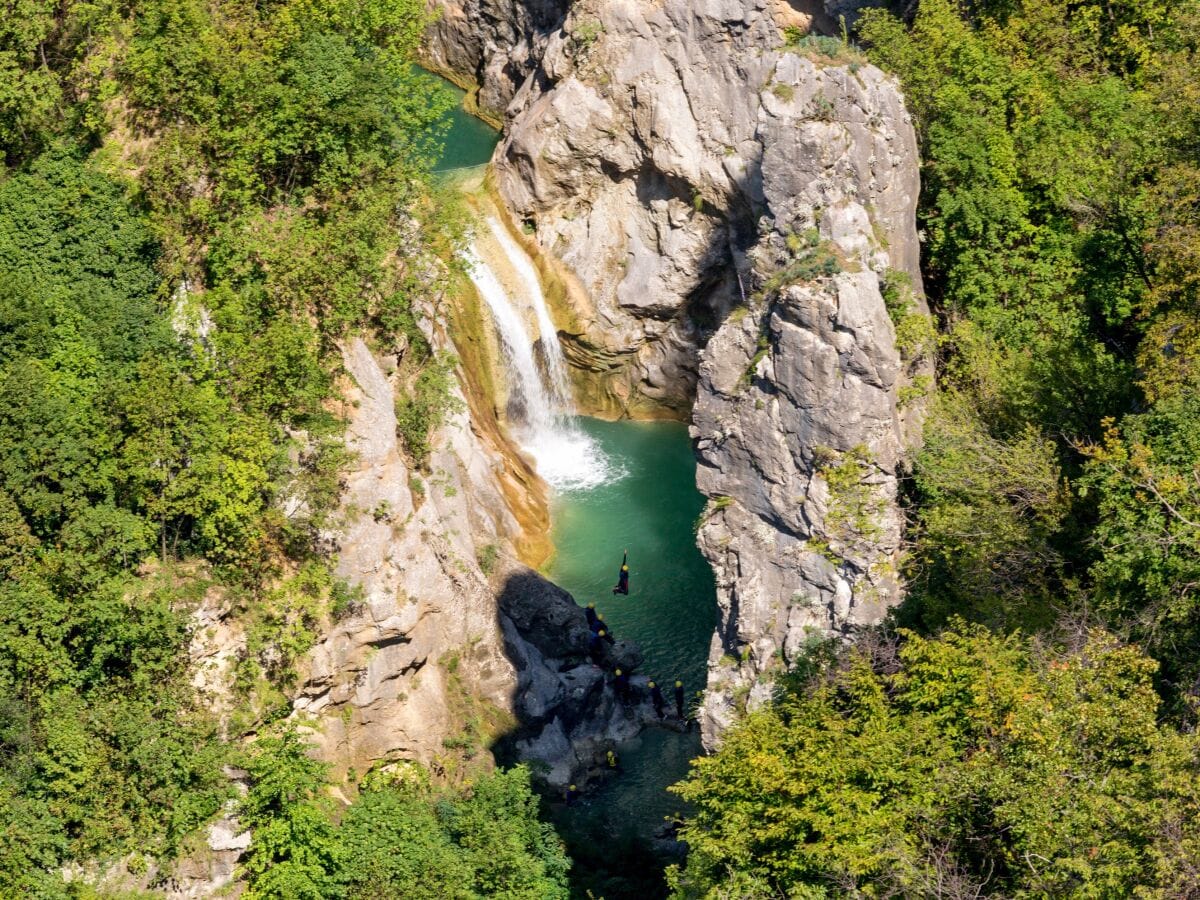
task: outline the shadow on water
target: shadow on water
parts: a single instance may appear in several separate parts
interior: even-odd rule
[[[570,595],[535,571],[517,570],[507,576],[499,593],[499,624],[505,635],[505,647],[519,677],[515,725],[489,747],[498,765],[507,767],[523,761],[518,745],[557,731],[589,733],[594,722],[606,722],[616,708],[618,716],[649,715],[643,691],[635,691],[638,701],[620,705],[612,691],[610,659],[594,664],[587,651],[589,633],[583,611]],[[656,843],[644,817],[622,810],[620,800],[638,804],[636,793],[663,793],[663,784],[646,774],[659,771],[662,759],[673,759],[672,769],[682,770],[700,747],[685,735],[652,726],[632,740],[617,746],[622,768],[616,773],[606,770],[603,751],[597,754],[593,771],[576,777],[587,791],[568,805],[562,793],[542,785],[542,819],[551,823],[565,843],[572,861],[571,882],[573,896],[621,900],[626,897],[641,900],[665,896],[664,866],[680,857],[663,851],[669,844]],[[529,764],[536,774],[549,774],[535,761]]]
[[[567,732],[604,705],[605,680],[587,656],[587,628],[581,604],[593,603],[618,638],[637,642],[645,659],[635,674],[658,680],[670,709],[675,679],[685,682],[689,708],[705,681],[707,652],[717,616],[712,572],[695,546],[694,523],[705,502],[694,486],[695,462],[686,427],[676,423],[605,422],[580,418],[579,425],[600,447],[615,471],[611,479],[585,490],[559,492],[555,500],[553,537],[557,554],[547,573],[553,583],[530,571],[513,573],[500,591],[501,626],[516,632],[549,664],[554,673],[530,674],[539,667],[526,648],[508,641],[510,657],[522,675],[522,692],[533,677],[560,681],[566,697],[552,714],[521,706],[517,727],[492,749],[501,765],[517,762],[516,742],[538,737],[556,715]],[[602,760],[585,794],[568,807],[557,794],[546,794],[546,816],[563,838],[574,861],[572,880],[575,896],[646,900],[666,895],[663,867],[681,860],[679,844],[655,837],[686,809],[666,788],[686,775],[690,760],[702,752],[697,731],[669,727],[679,722],[668,713],[665,727],[650,727],[615,748],[621,771],[605,772]],[[626,547],[631,570],[631,595],[615,597],[611,591]],[[642,715],[654,716],[643,701]]]

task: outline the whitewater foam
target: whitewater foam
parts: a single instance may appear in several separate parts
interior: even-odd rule
[[[574,420],[574,408],[561,349],[533,263],[496,219],[488,217],[487,225],[504,259],[495,261],[506,265],[518,278],[522,303],[517,303],[491,264],[485,258],[487,243],[478,241],[461,252],[470,277],[493,317],[500,343],[509,390],[515,402],[510,404],[514,436],[533,460],[539,475],[556,490],[564,492],[586,490],[623,477],[626,471],[613,463],[593,439],[580,430]],[[535,342],[529,333],[520,306],[532,311],[538,327],[543,365],[539,367],[534,354]]]

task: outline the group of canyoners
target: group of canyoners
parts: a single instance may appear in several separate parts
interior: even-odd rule
[[[589,631],[589,652],[594,662],[599,664],[604,655],[603,643],[614,644],[615,640],[601,613],[596,612],[595,603],[589,603],[585,610]],[[631,699],[630,673],[615,667],[613,685],[619,698],[626,703]],[[617,585],[612,588],[612,594],[628,596],[630,592],[628,554],[627,548],[623,553],[623,558],[619,571]],[[661,689],[652,679],[648,684],[652,704],[659,719],[665,718],[665,701]],[[676,715],[681,721],[685,721],[683,681],[676,680],[674,688]]]
[[[605,657],[604,644],[615,645],[615,639],[602,614],[597,612],[594,603],[589,603],[584,610],[589,630],[589,653],[594,663],[601,665]],[[634,699],[630,673],[618,667],[613,669],[612,685],[616,694],[623,704],[627,704]],[[652,679],[647,685],[650,699],[657,716],[660,720],[666,719],[666,702],[661,687]],[[674,697],[675,715],[681,723],[689,724],[685,712],[685,697],[683,681],[676,680],[674,686]],[[612,594],[629,595],[629,571],[627,551],[625,551],[619,573],[617,585],[612,589]],[[605,767],[612,775],[622,771],[614,750],[606,751]],[[565,800],[569,805],[579,798],[580,793],[576,784],[570,784],[565,792]]]
[[[585,614],[589,628],[589,652],[594,662],[599,665],[603,657],[603,643],[614,644],[615,640],[605,622],[603,614],[596,612],[595,603],[589,603],[585,610]],[[613,688],[622,702],[627,702],[632,698],[630,678],[630,673],[616,667],[613,672]],[[665,718],[666,712],[665,699],[660,686],[652,679],[648,684],[652,704],[659,719]],[[677,679],[674,686],[675,715],[681,720],[685,719],[683,682]]]

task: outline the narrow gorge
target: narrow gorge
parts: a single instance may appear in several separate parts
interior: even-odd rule
[[[1195,897],[1200,875],[1200,189],[1200,0],[245,0],[22,0],[0,24],[0,896],[53,900],[237,897],[247,900],[761,900],[768,897]]]
[[[427,64],[469,87],[468,109],[503,127],[489,166],[481,165],[494,138],[460,113],[440,168],[465,197],[474,222],[461,277],[422,312],[427,340],[460,359],[459,387],[422,473],[407,466],[395,440],[404,353],[353,342],[344,348],[350,441],[358,466],[342,502],[351,524],[327,538],[338,551],[338,573],[362,591],[363,600],[310,653],[293,709],[316,720],[321,756],[341,771],[360,771],[406,757],[441,769],[461,746],[489,744],[499,760],[532,762],[548,791],[591,797],[561,820],[585,869],[587,835],[622,833],[643,845],[680,806],[664,790],[739,717],[771,697],[773,676],[799,659],[815,639],[875,623],[900,599],[897,476],[918,437],[931,368],[914,323],[925,316],[915,226],[917,155],[911,123],[895,83],[830,37],[831,12],[770,0],[583,2],[445,5],[426,39]],[[648,699],[652,678],[667,688],[683,681],[699,735],[670,718],[664,731]],[[582,609],[591,601],[621,640],[597,654]],[[632,553],[635,595],[613,599],[608,589],[621,551]],[[213,672],[235,655],[238,635],[224,635],[196,651]],[[614,689],[611,672],[633,670],[632,705]],[[607,752],[616,751],[624,774],[613,783]]]
[[[737,714],[769,696],[771,673],[801,655],[811,638],[877,622],[899,598],[900,517],[896,509],[897,471],[919,436],[924,396],[932,386],[928,344],[919,339],[924,308],[915,222],[918,156],[911,122],[894,82],[833,39],[816,36],[845,11],[781,2],[705,3],[448,4],[427,39],[431,63],[476,86],[476,102],[505,127],[493,164],[498,193],[558,282],[560,336],[582,409],[607,417],[668,417],[689,421],[697,455],[699,487],[709,498],[697,539],[715,573],[721,614],[709,653],[708,687],[701,718],[709,747]]]
[[[344,773],[412,757],[441,770],[462,746],[490,745],[499,760],[531,762],[553,796],[576,786],[590,799],[560,817],[573,854],[586,860],[588,836],[621,834],[646,845],[680,804],[664,790],[743,713],[770,698],[773,679],[819,638],[877,622],[899,599],[897,473],[918,437],[930,366],[921,347],[896,340],[924,315],[914,218],[918,181],[913,129],[894,82],[816,30],[830,28],[831,15],[773,0],[581,2],[446,5],[426,37],[427,64],[470,88],[466,107],[502,127],[499,138],[459,112],[440,168],[471,211],[473,236],[460,258],[465,274],[421,314],[428,342],[461,360],[454,401],[422,473],[407,465],[396,441],[405,349],[371,348],[359,339],[344,348],[349,441],[358,463],[343,500],[348,525],[327,538],[338,553],[338,571],[364,598],[311,652],[293,706],[314,721],[322,757]],[[683,681],[699,735],[672,718],[662,730],[648,697],[652,678],[668,690]],[[240,639],[217,628],[196,651],[214,697]],[[597,657],[581,605],[591,602],[621,639]],[[632,553],[634,595],[614,599],[608,589],[621,551]],[[611,673],[634,670],[631,704],[617,695]],[[616,751],[624,774],[613,783],[607,752]]]

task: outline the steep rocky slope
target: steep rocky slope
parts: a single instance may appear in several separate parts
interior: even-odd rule
[[[710,744],[736,711],[766,695],[770,671],[801,652],[811,632],[834,633],[877,619],[901,594],[896,572],[900,523],[895,503],[897,468],[917,433],[927,372],[918,346],[897,350],[896,319],[909,333],[922,312],[914,215],[918,160],[913,129],[894,83],[852,53],[827,42],[785,42],[785,29],[828,28],[855,4],[812,5],[774,0],[616,0],[573,4],[557,30],[522,31],[526,53],[497,96],[508,96],[506,133],[495,159],[500,193],[570,289],[559,322],[587,406],[608,414],[691,413],[700,462],[699,487],[714,500],[700,532],[700,546],[715,567],[722,617],[713,645],[704,726]],[[486,80],[492,64],[487,38],[469,70]],[[464,20],[490,27],[468,0]],[[882,294],[885,280],[895,296],[890,314]],[[529,18],[508,20],[519,31]]]
[[[293,705],[297,712],[318,717],[317,740],[325,759],[360,772],[381,761],[413,757],[438,768],[449,749],[501,739],[513,758],[544,763],[551,785],[563,786],[592,765],[595,754],[639,729],[642,712],[619,705],[601,670],[588,658],[587,629],[582,609],[570,597],[515,561],[523,527],[511,511],[520,495],[542,497],[544,490],[497,430],[485,428],[459,391],[459,410],[440,431],[424,477],[407,465],[397,446],[395,408],[398,386],[386,360],[355,340],[343,354],[351,383],[344,394],[350,409],[349,447],[357,453],[357,469],[349,477],[343,501],[346,525],[335,536],[338,574],[362,590],[362,601],[327,633],[310,655],[307,672]],[[616,653],[637,657],[637,648],[618,645]],[[430,332],[435,344],[447,340],[444,334]]]
[[[634,669],[642,657],[636,646],[622,641],[605,650],[597,666],[589,656],[586,616],[572,597],[520,563],[521,548],[536,547],[546,526],[545,488],[500,432],[483,399],[454,388],[457,410],[436,434],[426,472],[411,465],[397,439],[396,401],[405,389],[397,356],[355,339],[344,345],[342,398],[348,422],[347,443],[356,460],[345,481],[337,526],[323,537],[336,559],[336,574],[355,590],[356,598],[335,620],[322,622],[316,645],[299,661],[297,685],[290,690],[293,718],[337,777],[403,759],[418,759],[438,775],[451,777],[462,759],[491,748],[503,762],[532,761],[549,786],[585,785],[613,745],[634,735],[653,717],[642,677],[634,679],[632,696],[621,703],[604,672],[618,666]],[[196,612],[192,650],[195,685],[206,703],[224,717],[232,714],[237,663],[249,653],[245,628],[225,594],[212,591]],[[179,861],[167,879],[166,895],[179,898],[209,896],[233,883],[236,866],[251,840],[231,812],[209,827],[206,844]],[[447,332],[431,325],[426,334],[436,348],[450,348]],[[471,385],[473,373],[459,367],[461,384]],[[432,310],[424,311],[425,323],[441,320]]]
[[[501,119],[516,90],[536,66],[550,33],[558,28],[571,4],[571,0],[464,0],[460,2],[438,2],[435,7],[438,15],[426,38],[426,63],[433,68],[478,86],[479,111],[493,120]]]
[[[546,529],[545,489],[479,404],[455,386],[456,410],[438,431],[425,472],[411,465],[397,439],[396,401],[405,389],[395,353],[381,353],[357,338],[344,347],[343,409],[348,418],[347,443],[356,460],[346,479],[337,526],[324,537],[336,560],[336,574],[355,590],[357,599],[322,629],[315,647],[302,658],[292,703],[297,720],[310,728],[320,756],[339,772],[365,772],[378,763],[413,758],[439,769],[462,749],[469,753],[503,737],[512,757],[544,762],[553,784],[565,783],[591,765],[594,752],[639,728],[640,710],[619,708],[601,670],[588,659],[585,615],[573,599],[520,564],[520,549]],[[246,652],[246,637],[235,615],[215,597],[197,612],[196,685],[216,709],[230,696],[236,661]],[[450,347],[446,332],[430,327],[428,336],[436,347]],[[549,641],[546,621],[558,622],[560,635]],[[617,653],[637,657],[636,647],[618,645]]]

